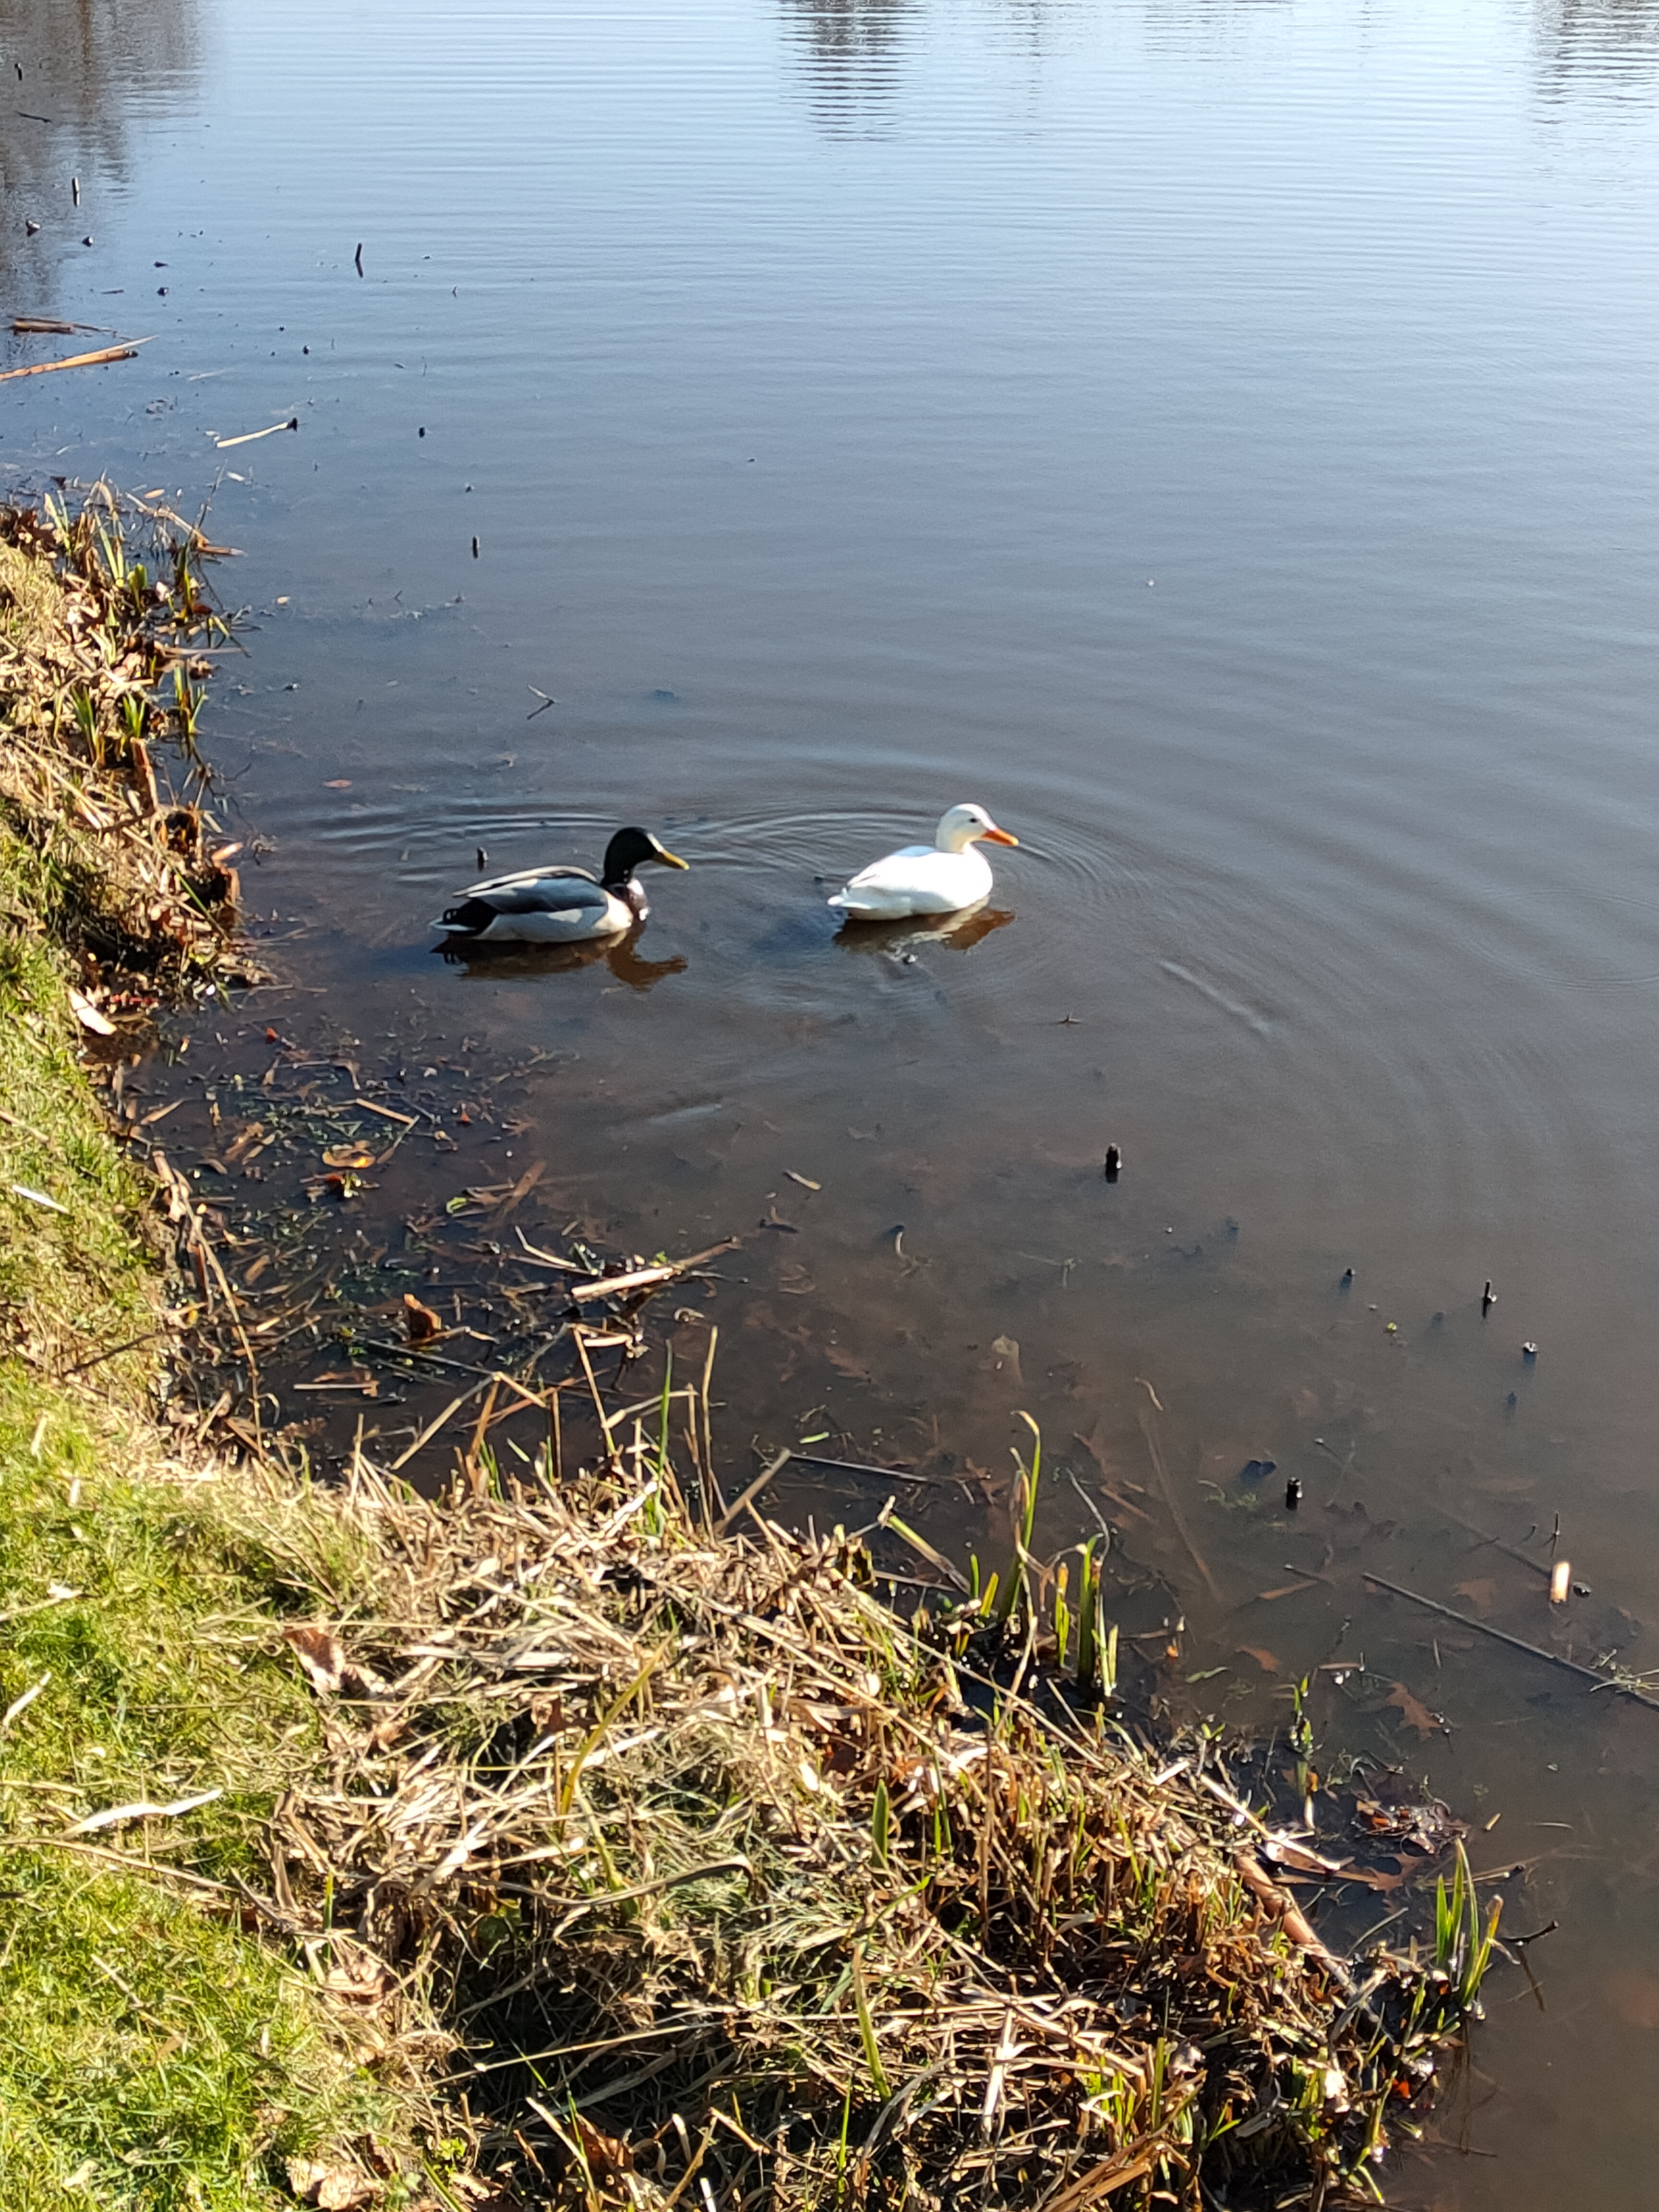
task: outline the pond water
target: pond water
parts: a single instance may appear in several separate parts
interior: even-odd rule
[[[1496,1981],[1465,2096],[1395,2189],[1435,2210],[1651,2203],[1651,2114],[1659,2089],[1658,1717],[1366,1586],[1367,1570],[1577,1657],[1659,1667],[1659,1512],[1652,1415],[1659,1309],[1659,3],[1642,0],[755,0],[582,5],[0,0],[0,260],[9,307],[153,338],[137,361],[7,386],[0,482],[111,477],[210,511],[247,653],[225,662],[204,725],[287,987],[221,1024],[228,1066],[266,1064],[265,1026],[396,1069],[520,1070],[506,1108],[398,1174],[397,1207],[543,1165],[519,1223],[651,1252],[744,1237],[717,1300],[726,1453],[824,1435],[823,1450],[985,1470],[995,1499],[1024,1406],[1050,1440],[1046,1547],[1089,1528],[1075,1477],[1189,1622],[1170,1692],[1244,1723],[1272,1721],[1294,1675],[1363,1653],[1376,1695],[1320,1691],[1322,1733],[1424,1773],[1472,1820],[1477,1869],[1516,1864],[1507,1924],[1562,1929]],[[595,856],[638,819],[688,858],[625,955],[445,963],[426,924],[477,868]],[[956,934],[838,933],[824,891],[965,798],[1015,831],[988,912]],[[1547,1556],[1555,1517],[1586,1596],[1552,1620],[1541,1575],[1476,1533]],[[925,1523],[937,1543],[987,1542],[1001,1509],[942,1488]],[[871,1502],[795,1484],[793,1510]],[[8,367],[66,344],[15,338]]]

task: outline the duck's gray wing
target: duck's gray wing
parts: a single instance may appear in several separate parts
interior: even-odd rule
[[[484,891],[482,898],[467,900],[467,907],[484,907],[507,921],[513,915],[553,914],[569,922],[587,922],[611,910],[611,896],[600,883],[584,883],[580,876],[532,876],[522,883],[510,883],[497,891]]]
[[[515,890],[535,884],[558,884],[561,900],[567,884],[597,885],[598,879],[585,869],[550,866],[514,872],[473,884],[460,895],[463,898],[490,896],[498,892]]]

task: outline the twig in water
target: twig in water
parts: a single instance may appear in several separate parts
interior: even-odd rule
[[[409,1127],[416,1127],[419,1117],[404,1114],[366,1098],[357,1097],[351,1102],[354,1105]]]
[[[1175,1497],[1157,1435],[1150,1416],[1142,1408],[1139,1419],[1166,1508],[1183,1544],[1218,1606],[1225,1602],[1206,1562],[1199,1551]],[[1143,1378],[1138,1378],[1147,1391],[1153,1407],[1161,1413],[1164,1410],[1152,1385]]]
[[[574,1331],[574,1339],[603,1434],[607,1457],[613,1466],[617,1463],[617,1455],[610,1418],[606,1415],[587,1351],[586,1335],[582,1330]]]
[[[1540,1929],[1524,1936],[1506,1936],[1504,1940],[1507,1947],[1513,1948],[1522,1948],[1559,1929],[1559,1922],[1553,1919]]]
[[[415,1439],[398,1457],[391,1462],[391,1472],[398,1472],[433,1438],[453,1415],[483,1391],[486,1385],[482,1381],[472,1389],[453,1400]]]
[[[739,1240],[732,1238],[686,1259],[636,1269],[618,1275],[598,1278],[573,1286],[570,1296],[577,1304],[595,1297],[618,1295],[658,1287],[678,1278],[717,1255],[738,1248]]]
[[[255,432],[242,434],[228,438],[215,438],[216,450],[224,450],[262,439],[283,431],[298,431],[300,424],[297,416]]]
[[[459,1373],[478,1376],[488,1381],[491,1373],[473,1364],[428,1352],[422,1347],[363,1338],[353,1338],[352,1348],[375,1352],[396,1358],[422,1362]]]
[[[179,1324],[170,1322],[105,1349],[61,1370],[60,1380],[86,1371],[106,1360],[162,1336],[174,1333]]]
[[[715,1525],[715,1534],[723,1534],[740,1514],[761,1492],[793,1455],[787,1448],[778,1454],[723,1514]]]
[[[913,1484],[953,1489],[959,1486],[955,1480],[918,1474],[902,1469],[849,1462],[792,1449],[786,1455],[803,1463],[886,1484]]]
[[[1634,1687],[1609,1677],[1567,1657],[1528,1642],[1473,1616],[1462,1613],[1368,1571],[1363,1579],[1467,1627],[1471,1628],[1523,1653],[1577,1674],[1600,1689],[1609,1689],[1657,1711],[1659,1700]]]
[[[139,346],[151,341],[148,338],[0,373],[0,382],[81,367],[110,363],[134,356]]]

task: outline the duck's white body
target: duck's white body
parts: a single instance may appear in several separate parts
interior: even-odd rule
[[[832,908],[855,921],[887,921],[955,913],[981,902],[993,890],[993,872],[984,856],[972,848],[979,838],[1014,847],[1018,840],[997,827],[982,807],[962,804],[949,810],[940,821],[933,846],[913,845],[885,856],[862,870],[827,902]]]

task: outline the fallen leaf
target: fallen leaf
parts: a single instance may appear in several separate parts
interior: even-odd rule
[[[1497,1597],[1497,1583],[1492,1577],[1476,1577],[1454,1585],[1454,1594],[1466,1597],[1482,1613],[1490,1610]]]
[[[546,1170],[545,1160],[536,1163],[523,1173],[508,1193],[502,1206],[501,1218],[503,1221],[518,1208],[528,1194],[541,1180]]]
[[[313,1624],[295,1624],[283,1630],[283,1638],[293,1649],[304,1673],[319,1692],[359,1698],[385,1695],[389,1686],[373,1670],[349,1658],[333,1633]]]
[[[634,2177],[635,2169],[634,2154],[626,2142],[604,2133],[579,2112],[573,2120],[594,2181],[602,2192],[613,2195],[625,2192],[625,2182]]]
[[[304,1624],[291,1626],[283,1632],[283,1639],[293,1649],[305,1674],[315,1689],[326,1694],[337,1692],[346,1657],[338,1640],[325,1630]]]
[[[1288,1838],[1274,1837],[1260,1846],[1260,1856],[1276,1866],[1303,1873],[1329,1875],[1346,1873],[1349,1863],[1324,1856]]]
[[[1345,1881],[1359,1883],[1374,1891],[1385,1893],[1403,1886],[1410,1877],[1406,1873],[1399,1870],[1391,1872],[1374,1868],[1364,1868],[1349,1863],[1340,1878]]]
[[[1413,1695],[1403,1684],[1396,1683],[1384,1704],[1386,1707],[1398,1708],[1402,1717],[1401,1725],[1411,1728],[1424,1736],[1443,1732],[1443,1725],[1420,1700]]]
[[[90,1000],[77,989],[71,986],[67,988],[67,997],[72,1011],[82,1027],[98,1036],[107,1036],[115,1035],[115,1026]]]
[[[375,2200],[381,2193],[376,2182],[350,2168],[329,2166],[315,2161],[294,2157],[286,2163],[289,2188],[301,2203],[318,2208],[319,2212],[350,2212]]]
[[[1384,1538],[1392,1534],[1396,1525],[1394,1522],[1377,1522],[1371,1519],[1363,1501],[1356,1500],[1351,1507],[1343,1507],[1333,1502],[1325,1510],[1336,1524],[1332,1538],[1334,1548],[1340,1552],[1356,1549],[1371,1536]]]
[[[395,2169],[395,2164],[390,2154],[371,2130],[354,2138],[352,2147],[373,2172],[381,2179],[390,2179]]]
[[[1281,1661],[1270,1650],[1263,1647],[1239,1646],[1240,1652],[1253,1658],[1265,1674],[1277,1674],[1281,1669]]]
[[[838,1373],[853,1379],[866,1381],[870,1379],[868,1366],[854,1354],[831,1342],[823,1347],[826,1358]]]
[[[264,1134],[264,1123],[255,1121],[245,1127],[225,1149],[223,1156],[226,1163],[234,1165],[254,1146],[258,1143]]]
[[[1115,1462],[1103,1437],[1103,1418],[1097,1413],[1088,1432],[1073,1431],[1074,1439],[1089,1455],[1103,1476],[1115,1480]]]
[[[369,2005],[381,2002],[396,1984],[389,1969],[380,1961],[359,1956],[348,1964],[331,1969],[324,1978],[324,1987],[331,1996],[354,2003]]]
[[[439,1316],[411,1293],[405,1292],[404,1296],[405,1328],[409,1340],[416,1344],[427,1341],[442,1333],[444,1323]]]
[[[1629,2025],[1646,2030],[1659,2028],[1659,1979],[1634,1971],[1614,1975],[1607,1984],[1607,1995],[1619,2017]]]
[[[376,1155],[370,1149],[360,1144],[348,1144],[325,1150],[323,1155],[324,1165],[331,1169],[362,1170],[375,1164]]]
[[[1019,1361],[1020,1351],[1018,1341],[1003,1334],[991,1341],[989,1350],[999,1360],[1010,1365],[1016,1382],[1022,1381]]]

